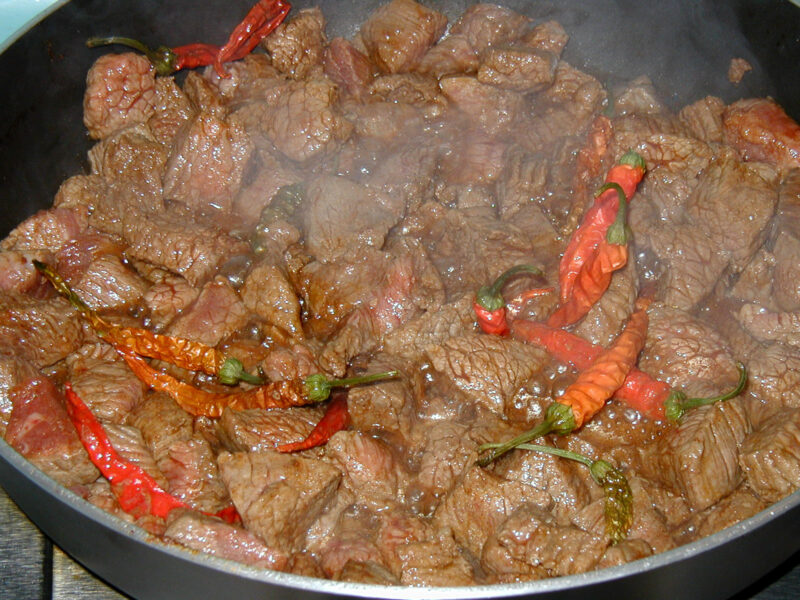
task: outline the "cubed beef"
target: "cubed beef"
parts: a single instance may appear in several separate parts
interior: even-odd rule
[[[87,223],[80,211],[64,207],[58,207],[40,211],[25,220],[10,232],[0,245],[1,249],[22,251],[39,250],[45,250],[55,253],[69,241],[81,234],[86,228]]]
[[[768,504],[743,485],[731,494],[723,498],[719,502],[703,511],[694,513],[692,517],[678,527],[676,535],[680,542],[684,543],[705,537],[749,518],[767,508]]]
[[[104,423],[103,427],[113,447],[122,459],[139,467],[152,477],[163,490],[167,490],[167,480],[159,468],[145,443],[141,433],[138,429],[132,426],[113,423]],[[112,488],[116,487],[112,482]]]
[[[408,139],[413,139],[423,126],[423,114],[418,108],[402,103],[373,102],[366,104],[354,104],[348,107],[347,116],[353,123],[355,135],[379,143],[385,148],[396,146],[406,143]]]
[[[272,60],[268,55],[260,53],[250,53],[243,60],[226,63],[227,77],[220,77],[211,64],[203,72],[203,78],[215,86],[217,92],[227,107],[234,111],[242,105],[252,102],[267,101],[275,95],[280,93],[279,88],[286,80],[274,65]]]
[[[471,125],[492,136],[509,135],[517,124],[517,118],[522,112],[524,105],[524,98],[516,92],[504,90],[477,80],[473,77],[465,76],[450,76],[442,79],[439,84],[442,92],[449,101],[465,115]]]
[[[529,18],[505,7],[487,3],[473,4],[465,10],[459,19],[450,29],[450,34],[463,35],[477,53],[482,53],[488,48],[513,41],[521,35],[530,22]]]
[[[245,307],[263,319],[268,323],[281,328],[294,337],[303,338],[302,325],[300,319],[300,306],[298,297],[281,269],[271,264],[263,263],[253,268],[248,274],[241,292],[241,297]]]
[[[304,179],[302,172],[292,165],[275,150],[266,150],[260,149],[256,154],[251,162],[250,170],[254,170],[256,174],[253,179],[244,181],[239,193],[234,200],[232,212],[235,216],[249,226],[255,226],[259,223],[262,211],[269,205],[281,187],[298,183]],[[270,234],[275,234],[275,223],[270,223]],[[292,238],[291,242],[298,241]]]
[[[448,378],[471,399],[500,414],[512,405],[515,397],[526,382],[541,372],[544,366],[550,360],[545,352],[537,347],[497,337],[474,334],[468,334],[463,336],[447,340],[440,345],[427,348],[426,353],[434,369]]]
[[[794,408],[800,406],[800,352],[798,348],[782,344],[778,342],[774,342],[764,345],[757,344],[746,352],[746,357],[748,373],[748,389],[762,401],[779,403],[785,406]]]
[[[181,201],[202,211],[218,210],[228,212],[240,188],[243,174],[254,148],[243,126],[234,118],[223,120],[208,114],[200,113],[191,124],[180,132],[176,138],[164,177],[164,197]]]
[[[416,477],[414,482],[415,486],[434,498],[438,499],[450,491],[471,460],[475,461],[477,444],[469,435],[470,429],[467,425],[446,420],[434,420],[430,422],[419,423],[414,425],[412,442],[419,451],[419,455],[415,462],[417,466],[415,470]]]
[[[145,122],[153,115],[156,103],[155,80],[155,70],[148,59],[142,55],[129,52],[121,54],[105,54],[97,59],[87,74],[85,95],[83,100],[84,122],[92,138],[97,139],[103,138],[117,130],[135,124]]]
[[[67,359],[69,378],[74,389],[97,417],[103,421],[120,424],[125,423],[128,415],[143,399],[143,385],[139,380],[122,361],[115,357],[110,360],[95,357],[91,355],[93,348],[84,346],[81,350],[70,355]]]
[[[165,394],[156,393],[147,396],[131,413],[128,422],[140,430],[147,445],[156,460],[159,461],[168,456],[169,448],[175,443],[181,441],[187,441],[192,438],[192,417],[180,408],[172,398]]]
[[[136,272],[124,265],[117,255],[102,255],[90,263],[82,277],[73,285],[73,289],[88,306],[95,310],[102,310],[126,308],[136,305],[143,297],[149,286]]]
[[[522,504],[493,532],[482,552],[481,565],[501,581],[513,581],[515,577],[523,576],[527,579],[537,579],[581,573],[593,569],[600,559],[608,546],[608,541],[603,538],[581,530],[574,526],[559,524],[552,515],[533,504]]]
[[[92,173],[100,175],[108,180],[119,179],[133,180],[140,188],[158,196],[162,193],[162,179],[168,155],[168,149],[156,139],[145,124],[138,124],[115,133],[105,138],[90,149],[89,158]]]
[[[0,352],[0,435],[4,435],[9,418],[13,408],[12,398],[10,394],[12,389],[26,381],[37,377],[38,371],[30,361],[16,354],[4,352]]]
[[[49,296],[52,290],[50,285],[38,272],[33,265],[33,259],[45,262],[51,262],[52,258],[50,254],[44,251],[30,251],[0,250],[0,291],[28,295],[43,298]]]
[[[13,406],[4,437],[9,445],[48,475],[65,486],[89,483],[99,477],[99,472],[90,460],[66,411],[64,398],[48,378],[39,376],[20,383],[8,393]]]
[[[266,377],[274,381],[289,379],[303,378],[320,371],[313,348],[303,343],[289,343],[285,345],[274,344],[259,366],[263,370]],[[275,339],[281,337],[276,335]]]
[[[795,311],[800,309],[800,262],[796,260],[800,253],[800,238],[786,232],[780,232],[776,240],[771,257],[774,261],[770,293],[774,293],[774,300],[780,308],[786,311]]]
[[[552,53],[558,57],[560,56],[570,37],[559,22],[555,21],[546,21],[535,26],[521,37],[520,40],[523,44],[534,48]]]
[[[21,355],[27,357],[39,368],[51,365],[64,358],[80,346],[84,338],[80,314],[63,298],[57,297],[46,300],[36,300],[23,296],[0,294],[0,344],[7,348],[13,347]]]
[[[219,277],[204,285],[194,303],[184,311],[171,323],[167,331],[170,335],[195,340],[213,346],[246,324],[248,316],[247,310],[239,298],[236,292],[224,278]]]
[[[381,565],[375,562],[369,561],[362,562],[358,561],[347,561],[337,576],[337,580],[340,581],[372,584],[379,585],[399,585],[400,581],[387,569]]]
[[[218,460],[221,476],[246,527],[260,537],[269,546],[283,551],[294,552],[302,548],[309,527],[332,502],[341,478],[341,472],[336,468],[318,460],[268,452],[221,454]]]
[[[162,329],[172,322],[180,313],[194,302],[199,294],[199,290],[193,287],[183,278],[169,274],[161,281],[151,286],[144,294],[143,301],[149,310],[149,317],[152,324],[156,329]]]
[[[439,78],[450,75],[473,73],[477,70],[479,63],[479,58],[477,53],[471,45],[465,35],[451,34],[441,40],[426,52],[421,61],[418,68],[419,72]]]
[[[407,104],[421,109],[426,119],[433,119],[441,116],[447,108],[447,101],[441,92],[438,82],[435,78],[415,72],[383,75],[376,77],[369,85],[369,93],[373,100],[379,100],[385,102]]]
[[[324,31],[325,27],[325,20],[321,10],[317,7],[307,9],[301,9],[293,18],[282,24],[270,35],[263,40],[263,44],[270,54],[274,66],[281,72],[294,79],[303,79],[321,64],[324,46],[326,39]]]
[[[354,47],[352,43],[340,37],[335,37],[324,50],[323,59],[324,72],[344,93],[357,99],[361,99],[366,96],[368,83],[372,79],[375,69],[364,54]]]
[[[410,71],[417,67],[425,53],[443,34],[447,24],[447,17],[412,0],[393,0],[374,11],[361,28],[361,36],[370,58],[382,71],[390,73],[400,73]]]
[[[166,479],[168,492],[183,501],[193,508],[210,513],[214,513],[230,505],[230,497],[220,477],[214,454],[208,441],[197,436],[189,440],[175,442],[168,448],[167,456],[158,461],[158,467]]]
[[[91,263],[100,257],[122,256],[123,249],[119,242],[110,236],[96,231],[91,228],[65,244],[56,255],[55,267],[60,276],[72,285],[76,284],[84,274]]]
[[[736,316],[743,328],[755,338],[762,341],[773,341],[796,346],[800,345],[800,312],[777,312],[771,311],[756,303],[743,304]]]
[[[376,430],[407,437],[413,416],[413,383],[403,378],[381,382],[367,386],[358,386],[348,390],[348,410],[353,428],[363,432]],[[379,372],[398,368],[398,360],[390,356],[380,355],[369,362],[369,372]],[[405,371],[406,366],[400,366],[401,370]]]
[[[490,48],[482,58],[477,74],[477,79],[482,83],[494,85],[499,87],[524,93],[535,92],[543,89],[552,83],[557,62],[557,56],[551,52],[534,48],[524,45],[513,45]]]
[[[679,117],[694,137],[709,143],[721,143],[723,139],[723,112],[725,108],[725,102],[716,96],[707,96],[681,109]]]
[[[777,413],[766,421],[744,441],[739,458],[739,463],[745,475],[748,484],[759,497],[768,502],[776,502],[800,487],[800,412],[797,408]]]
[[[433,523],[437,526],[451,528],[457,541],[476,556],[480,556],[485,543],[518,507],[531,502],[544,509],[551,505],[552,500],[549,494],[519,481],[507,480],[479,467],[471,465],[465,471],[455,486],[444,498],[436,510]]]
[[[782,170],[800,166],[800,126],[786,114],[774,100],[767,98],[739,100],[726,108],[723,117],[724,136],[726,142],[736,148],[745,160],[769,162]]]
[[[155,86],[154,112],[147,122],[148,127],[155,139],[168,147],[180,129],[194,117],[195,110],[186,95],[172,77],[160,77],[156,79]]]
[[[303,440],[312,430],[322,414],[320,409],[302,407],[270,410],[254,409],[237,411],[225,410],[218,423],[218,435],[225,448],[232,452],[243,451],[254,452],[272,450],[277,445]]]
[[[287,554],[269,547],[255,535],[247,530],[197,512],[185,510],[172,519],[164,533],[164,537],[193,550],[261,568],[284,570],[288,562]]]
[[[214,118],[224,122],[230,111],[218,85],[214,83],[215,76],[206,77],[199,71],[193,70],[188,72],[182,88],[192,106],[196,109],[197,113]],[[187,129],[183,127],[178,133],[179,135]],[[177,137],[173,142],[178,141]]]
[[[597,564],[597,569],[602,569],[620,565],[647,557],[653,555],[653,550],[645,540],[638,538],[629,538],[613,546],[608,547],[598,563]]]
[[[457,196],[463,191],[468,192],[455,202],[450,202],[439,195],[439,200],[448,205],[455,205],[459,208],[469,208],[475,206],[485,206],[491,209],[492,199],[488,193],[481,197],[477,186],[490,185],[501,177],[505,166],[505,154],[509,145],[504,141],[479,131],[477,132],[466,132],[454,141],[453,145],[442,158],[440,165],[440,175],[447,186],[465,186],[466,190],[455,189]],[[486,211],[491,215],[494,211]]]

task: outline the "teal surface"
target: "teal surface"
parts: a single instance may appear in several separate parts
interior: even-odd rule
[[[66,2],[66,0],[0,0],[0,52],[20,36],[30,25],[36,22]]]

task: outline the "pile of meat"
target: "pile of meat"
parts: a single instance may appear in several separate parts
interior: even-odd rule
[[[474,5],[455,21],[413,0],[393,0],[370,15],[352,40],[326,38],[324,17],[318,9],[296,10],[251,56],[228,65],[229,79],[211,69],[189,72],[181,88],[172,77],[158,77],[145,57],[132,53],[102,55],[88,72],[84,121],[93,139],[88,172],[64,181],[51,208],[26,219],[1,243],[0,262],[0,429],[8,443],[55,479],[87,499],[163,540],[256,566],[319,577],[393,585],[464,585],[542,579],[615,565],[676,547],[747,518],[800,486],[800,129],[769,99],[748,99],[727,106],[715,96],[699,99],[676,114],[663,106],[645,77],[613,90],[560,58],[569,36],[557,22],[539,22],[490,3]],[[629,148],[644,156],[649,171],[631,203],[632,260],[573,333],[605,347],[617,336],[644,286],[655,289],[647,341],[637,367],[692,396],[715,396],[736,386],[739,360],[750,372],[745,394],[689,413],[678,423],[652,422],[614,400],[580,432],[544,441],[612,462],[626,474],[634,494],[634,522],[626,540],[612,546],[603,527],[603,491],[580,464],[518,449],[485,469],[475,465],[479,444],[508,439],[540,421],[547,406],[578,374],[536,346],[478,332],[472,307],[475,291],[513,265],[528,263],[542,268],[545,280],[519,277],[504,290],[509,298],[528,288],[556,284],[558,259],[609,167]],[[319,372],[339,376],[399,369],[401,378],[348,391],[351,424],[320,448],[282,455],[272,449],[308,435],[325,407],[227,411],[218,419],[190,416],[167,395],[149,390],[31,266],[34,259],[50,262],[89,305],[108,320],[203,342],[278,381]],[[138,520],[122,511],[110,486],[89,460],[64,410],[63,384],[69,381],[100,421],[122,457],[139,465],[191,508]],[[529,300],[517,318],[545,319],[557,303],[558,292]],[[270,205],[280,187],[301,183],[303,201],[293,210]],[[169,367],[172,375],[210,390],[224,389],[212,378]],[[236,526],[208,516],[233,502],[244,523]]]

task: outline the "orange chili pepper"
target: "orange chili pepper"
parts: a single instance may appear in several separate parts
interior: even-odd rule
[[[501,292],[504,285],[513,277],[521,273],[528,273],[538,275],[542,275],[541,269],[528,265],[518,265],[505,271],[489,286],[485,285],[478,290],[473,306],[479,327],[486,333],[491,335],[506,336],[509,331],[506,304]]]

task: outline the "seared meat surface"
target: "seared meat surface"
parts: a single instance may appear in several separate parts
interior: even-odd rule
[[[246,58],[226,64],[228,78],[209,67],[178,79],[157,74],[146,58],[134,53],[100,57],[88,73],[83,120],[93,141],[87,172],[65,180],[50,207],[24,220],[0,245],[0,434],[33,464],[89,501],[177,545],[262,568],[364,583],[423,586],[488,584],[554,577],[621,564],[683,545],[748,517],[800,488],[800,129],[773,100],[701,98],[673,114],[644,75],[616,89],[561,58],[570,35],[557,21],[538,21],[494,4],[475,4],[452,22],[425,1],[393,0],[369,14],[351,39],[328,36],[320,9],[296,10]],[[643,296],[649,298],[648,327],[634,374],[690,398],[714,398],[736,387],[743,363],[748,385],[735,398],[690,410],[676,422],[653,420],[616,395],[579,431],[533,441],[610,462],[628,479],[633,515],[626,539],[617,543],[605,528],[604,490],[583,465],[527,449],[516,449],[486,467],[476,464],[485,444],[511,439],[544,420],[547,409],[585,370],[542,343],[483,333],[476,320],[476,292],[514,265],[532,265],[542,273],[514,275],[498,293],[511,319],[545,322],[559,303],[559,261],[609,171],[629,149],[643,157],[648,171],[629,201],[628,265],[615,271],[604,294],[568,332],[598,351],[613,344]],[[224,407],[209,418],[180,400],[188,388],[195,399],[254,396],[254,382],[225,386],[214,367],[191,370],[142,350],[157,377],[183,382],[151,389],[119,354],[108,329],[136,328],[208,347],[215,358],[235,358],[249,374],[303,384],[312,373],[337,378],[394,371],[394,378],[334,393],[328,405]],[[112,477],[99,475],[70,420],[67,383],[83,399],[123,461],[139,467],[181,505],[166,515],[131,513]],[[35,260],[50,263],[95,314],[87,320],[34,267]],[[288,453],[285,447],[315,437],[322,443]]]

